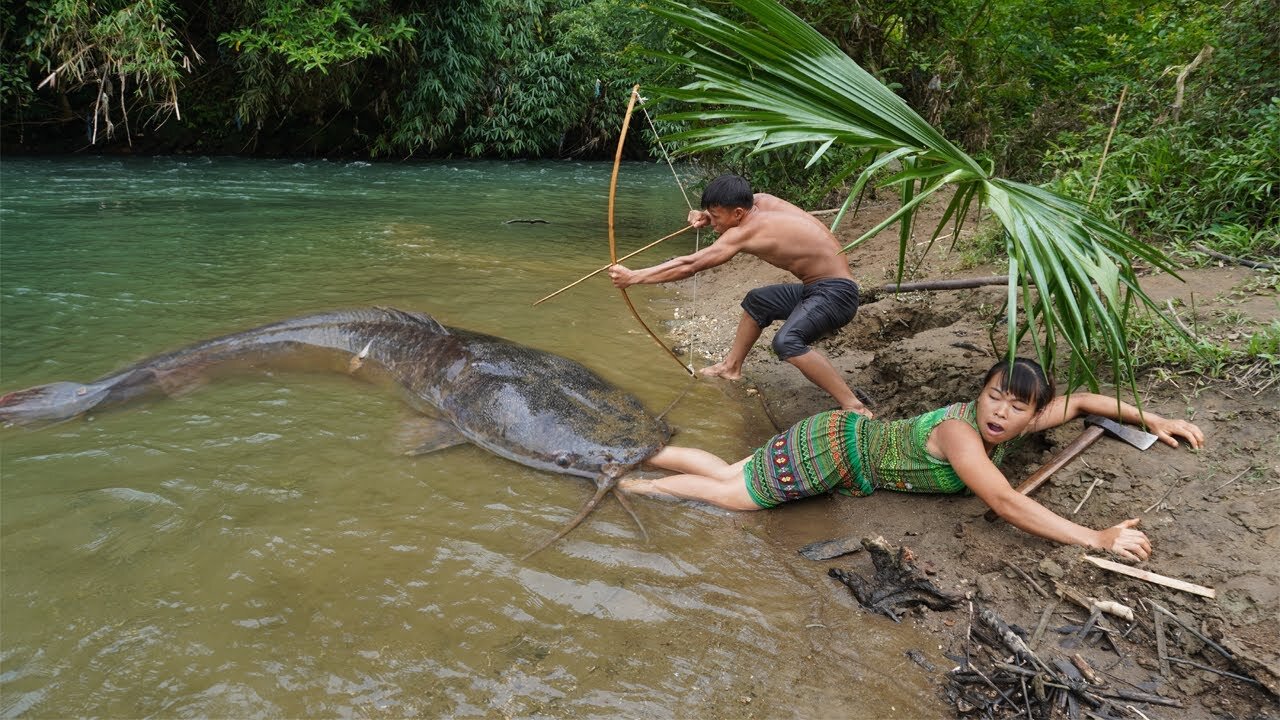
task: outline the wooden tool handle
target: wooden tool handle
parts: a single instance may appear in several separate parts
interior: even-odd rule
[[[1091,445],[1104,434],[1104,430],[1101,426],[1090,425],[1074,440],[1035,472],[1015,489],[1023,495],[1028,495],[1046,482],[1052,474],[1072,460],[1076,456]],[[993,508],[984,514],[986,521],[995,521],[999,516]]]

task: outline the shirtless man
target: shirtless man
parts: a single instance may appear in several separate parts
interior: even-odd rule
[[[740,252],[751,254],[796,276],[800,283],[772,285],[749,291],[742,303],[743,313],[729,354],[720,362],[702,370],[702,374],[734,380],[741,377],[743,361],[764,328],[776,320],[784,320],[771,345],[778,357],[798,368],[806,378],[831,395],[843,409],[872,417],[827,358],[808,346],[817,339],[840,329],[855,317],[860,293],[834,235],[815,217],[785,200],[763,193],[753,194],[748,182],[739,176],[723,175],[708,184],[701,198],[702,211],[691,210],[687,221],[696,227],[710,226],[719,236],[714,243],[701,250],[651,267],[633,271],[619,264],[608,269],[615,286],[622,289],[638,284],[664,283],[687,278],[701,271],[724,264]]]

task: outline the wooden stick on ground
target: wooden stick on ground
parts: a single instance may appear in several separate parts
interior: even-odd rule
[[[877,301],[884,295],[920,291],[967,289],[988,286],[1008,284],[1008,276],[987,276],[983,277],[925,281],[887,285],[866,290],[861,301],[863,305]]]
[[[1253,261],[1235,257],[1217,252],[1210,249],[1199,243],[1196,243],[1192,246],[1198,251],[1218,259],[1251,268],[1257,269],[1276,270],[1278,265],[1268,263]]]
[[[1144,513],[1148,513],[1161,504],[1179,485],[1175,484],[1168,489],[1156,502],[1149,506],[1144,511]]]
[[[1146,602],[1150,603],[1156,611],[1160,612],[1171,621],[1177,624],[1223,656],[1225,658],[1234,662],[1235,658],[1234,653],[1208,638],[1185,621],[1169,610],[1153,600],[1147,599]]]
[[[1032,636],[1030,646],[1034,650],[1039,648],[1040,642],[1046,628],[1053,614],[1061,602],[1056,599],[1048,605],[1042,613],[1036,628]]]
[[[1103,697],[1134,701],[1157,705],[1180,708],[1185,707],[1180,701],[1156,695],[1120,689],[1110,691],[1097,691],[1097,693]]]
[[[1100,685],[1102,682],[1090,664],[1078,653],[1074,653],[1071,657],[1071,661],[1089,683],[1095,685]]]
[[[1020,568],[1005,559],[1004,565],[1012,570],[1027,582],[1041,597],[1046,599],[1050,597],[1049,593],[1038,583]]]
[[[1191,666],[1195,668],[1256,685],[1262,685],[1262,683],[1253,678],[1225,671],[1198,663],[1184,658],[1169,657],[1167,661],[1175,663]]]
[[[1165,630],[1165,619],[1159,610],[1153,608],[1153,619],[1155,630],[1160,673],[1162,677],[1168,678],[1171,672]]]
[[[1253,469],[1252,464],[1231,479],[1210,491],[1206,497],[1211,497],[1228,485],[1232,484],[1241,477]]]
[[[1091,556],[1085,555],[1084,559],[1101,568],[1149,582],[1209,598],[1216,598],[1216,590],[1203,586],[1150,572],[1112,561]]]
[[[1093,481],[1087,490],[1085,494],[1073,511],[1072,510],[1072,515],[1077,514],[1084,504],[1089,498],[1095,488],[1100,482],[1100,478],[1093,478]]]

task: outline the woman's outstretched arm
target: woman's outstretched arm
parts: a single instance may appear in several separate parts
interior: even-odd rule
[[[944,421],[934,431],[937,447],[969,489],[1012,525],[1032,534],[1061,543],[1109,551],[1130,560],[1146,560],[1152,547],[1145,533],[1132,528],[1140,521],[1135,517],[1105,530],[1094,530],[1080,525],[1058,515],[1037,502],[1013,489],[1003,474],[990,460],[978,433],[961,421]]]
[[[1173,447],[1179,446],[1175,436],[1182,437],[1194,448],[1199,448],[1204,442],[1204,435],[1199,427],[1188,421],[1167,419],[1153,412],[1144,410],[1141,414],[1136,407],[1112,397],[1091,393],[1075,393],[1053,399],[1032,421],[1026,432],[1034,432],[1053,428],[1086,414],[1093,414],[1137,426],[1145,424],[1149,431],[1158,436],[1161,441]]]

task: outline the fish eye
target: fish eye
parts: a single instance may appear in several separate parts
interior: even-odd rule
[[[566,453],[563,453],[556,456],[554,462],[558,467],[565,468],[571,467],[572,459],[570,455]]]

